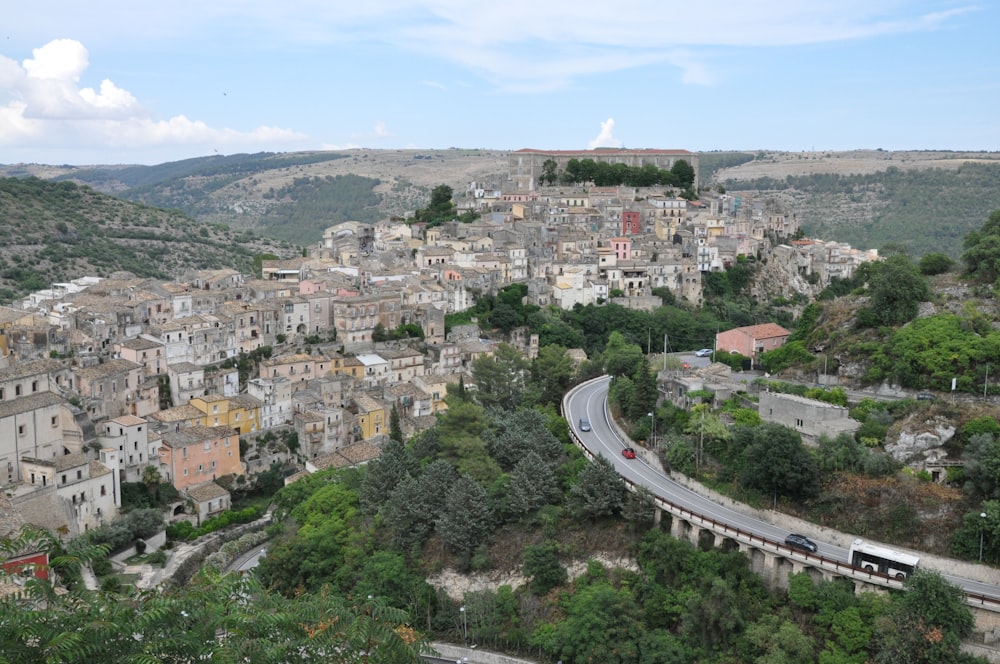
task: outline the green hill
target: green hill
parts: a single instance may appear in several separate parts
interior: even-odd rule
[[[0,258],[0,302],[6,303],[23,294],[82,276],[107,276],[117,271],[128,271],[138,276],[166,279],[179,277],[185,270],[228,267],[252,273],[254,255],[265,253],[287,256],[297,255],[297,248],[244,231],[238,232],[224,225],[200,223],[181,213],[124,201],[70,182],[55,182],[33,178],[21,179],[7,178],[0,181],[0,232],[7,240]]]

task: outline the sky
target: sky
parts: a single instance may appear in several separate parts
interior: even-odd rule
[[[0,15],[0,164],[151,164],[216,154],[353,149],[586,149],[598,147],[710,150],[1000,150],[1000,4],[994,0],[602,0],[494,1],[466,0],[174,0],[168,2],[11,0]]]

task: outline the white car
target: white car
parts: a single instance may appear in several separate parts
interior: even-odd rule
[[[712,355],[714,351],[709,348],[704,348],[695,352],[695,357],[707,357]]]

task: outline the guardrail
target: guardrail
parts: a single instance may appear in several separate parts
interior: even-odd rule
[[[878,572],[861,569],[844,562],[827,558],[818,554],[794,549],[783,543],[733,527],[681,506],[653,493],[654,502],[660,509],[718,534],[772,553],[809,560],[814,566],[827,571],[870,583],[894,589],[903,589],[904,582],[896,578]],[[967,605],[993,612],[1000,612],[1000,599],[964,590]],[[589,461],[593,461],[596,455],[588,449],[571,424],[569,430],[575,443]],[[566,403],[572,394],[587,385],[603,379],[601,376],[576,386],[564,395],[562,406],[564,418],[567,412]],[[627,478],[621,477],[629,491],[636,492],[639,486]]]

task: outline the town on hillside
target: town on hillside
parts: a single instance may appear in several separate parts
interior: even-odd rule
[[[457,202],[456,213],[476,212],[472,223],[387,220],[369,226],[349,221],[327,228],[321,241],[300,258],[264,261],[260,277],[226,269],[191,272],[174,281],[138,279],[128,273],[56,284],[0,308],[0,508],[0,538],[28,523],[70,539],[114,520],[122,507],[122,485],[160,477],[180,493],[170,518],[198,524],[230,508],[230,487],[252,485],[256,476],[277,464],[297,470],[285,480],[322,469],[363,463],[377,456],[395,409],[405,436],[433,426],[450,384],[472,384],[472,363],[496,348],[473,324],[446,332],[445,315],[470,310],[478,299],[516,283],[526,285],[528,304],[565,309],[614,301],[626,307],[652,309],[662,304],[654,292],[666,288],[677,300],[702,304],[702,275],[744,260],[767,261],[770,289],[787,295],[817,292],[835,278],[850,278],[859,265],[878,256],[840,243],[801,239],[796,215],[750,195],[717,192],[693,201],[663,187],[555,185],[552,175],[578,159],[668,170],[683,160],[697,171],[697,155],[683,150],[602,150],[590,151],[513,151],[501,188],[474,183]],[[384,331],[418,325],[424,339],[383,341]],[[531,358],[537,351],[537,337],[516,334],[506,340]],[[241,375],[240,358],[255,357],[252,374]]]

